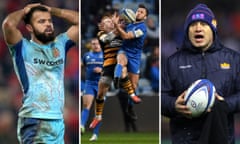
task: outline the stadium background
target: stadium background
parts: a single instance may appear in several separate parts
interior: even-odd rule
[[[155,137],[158,142],[159,122],[159,95],[158,90],[153,90],[152,84],[157,84],[159,88],[159,81],[151,80],[151,76],[147,75],[150,73],[151,66],[155,64],[156,66],[156,61],[159,62],[159,0],[102,0],[99,2],[96,0],[82,0],[81,3],[81,55],[83,56],[85,52],[89,51],[90,47],[89,40],[94,37],[96,37],[98,29],[97,25],[101,18],[105,13],[110,12],[117,11],[124,7],[129,8],[136,10],[139,3],[144,3],[149,9],[149,19],[146,23],[148,26],[148,30],[147,39],[145,43],[144,48],[142,55],[141,76],[139,83],[138,94],[143,98],[143,103],[135,106],[134,108],[138,116],[138,120],[136,122],[137,132],[151,132],[156,134]],[[104,119],[102,127],[100,128],[100,137],[99,141],[105,137],[103,136],[102,138],[101,133],[106,133],[123,132],[127,131],[130,132],[135,131],[130,129],[130,131],[126,130],[127,129],[124,124],[123,115],[120,106],[118,94],[118,90],[115,90],[112,86],[112,89],[107,94],[107,99],[104,110]],[[84,68],[81,68],[81,90],[83,90],[85,77]],[[82,135],[82,139],[88,139],[90,135]],[[92,120],[92,115],[90,115],[90,119],[88,123]],[[155,61],[150,60],[154,57]],[[134,144],[134,140],[129,140],[132,141]],[[84,143],[86,141],[81,141]],[[155,50],[155,53],[152,52]]]
[[[226,1],[228,0],[187,0],[183,1],[169,0],[161,0],[161,23],[162,27],[161,32],[162,36],[161,37],[161,52],[162,62],[166,61],[166,57],[173,53],[176,49],[176,48],[180,43],[182,39],[183,35],[183,26],[185,18],[190,10],[197,4],[201,2],[207,4],[214,13],[218,23],[218,33],[222,43],[229,47],[238,51],[240,51],[240,1],[236,0]],[[168,119],[164,117],[161,117],[161,132],[162,144],[170,144],[170,139],[168,123]],[[235,122],[235,131],[236,139],[238,144],[240,143],[240,115],[236,113]]]
[[[15,74],[13,70],[12,60],[9,53],[8,49],[5,44],[3,38],[2,30],[0,30],[0,144],[16,144],[17,142],[16,131],[17,113],[21,103],[22,94],[20,86],[18,82]],[[66,140],[66,144],[71,144],[78,143],[79,135],[78,136],[79,131],[78,127],[79,117],[79,113],[78,111],[79,107],[78,103],[79,99],[79,88],[78,84],[79,70],[79,55],[78,45],[70,50],[67,56],[68,58],[66,63],[65,78],[66,107],[65,108]],[[1,25],[4,18],[10,13],[16,10],[22,9],[28,1],[26,0],[0,0],[0,19]],[[43,3],[52,6],[62,8],[66,8],[76,10],[80,9],[79,8],[78,0],[42,0]],[[56,33],[63,32],[66,28],[67,24],[65,24],[62,20],[58,19],[54,19]],[[29,36],[25,28],[23,22],[19,27],[25,36]]]

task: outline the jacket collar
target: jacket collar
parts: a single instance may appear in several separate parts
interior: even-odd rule
[[[185,35],[184,38],[183,42],[180,48],[181,49],[189,51],[196,53],[202,53],[202,51],[193,46],[190,41],[188,37],[188,36]],[[220,42],[218,36],[215,34],[214,40],[212,44],[205,52],[214,52],[223,48],[223,46]]]

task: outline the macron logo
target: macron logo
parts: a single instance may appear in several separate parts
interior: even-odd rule
[[[179,69],[185,69],[192,68],[192,65],[187,65],[183,66],[179,66]]]
[[[205,17],[206,16],[202,13],[199,13],[192,15],[192,20],[199,19],[204,19]]]

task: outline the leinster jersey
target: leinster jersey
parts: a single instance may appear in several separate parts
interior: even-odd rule
[[[12,57],[15,71],[23,90],[23,95],[22,106],[19,111],[19,117],[41,118],[44,119],[63,119],[64,101],[64,67],[66,55],[67,50],[75,44],[69,38],[66,33],[58,35],[54,41],[50,43],[45,45],[37,44],[31,40],[29,41],[24,38],[19,42],[15,45],[9,47],[10,52]]]
[[[145,26],[144,22],[138,22],[140,23],[136,23],[128,24],[126,28],[126,32],[132,31],[135,37],[136,38],[132,39],[124,40],[121,49],[127,52],[128,57],[131,57],[140,59],[143,47],[147,32],[146,25]]]
[[[95,82],[98,83],[99,78],[100,80],[100,75],[102,74],[94,72],[94,68],[99,67],[103,68],[103,54],[102,50],[101,52],[91,52],[93,51],[85,53],[82,59],[84,66],[85,64],[86,70],[86,80],[89,81]]]

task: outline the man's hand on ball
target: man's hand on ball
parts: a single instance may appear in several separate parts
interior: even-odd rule
[[[214,93],[216,99],[220,101],[224,101],[224,98],[217,93],[215,91],[215,95]],[[207,111],[207,112],[211,112],[211,108],[210,107]]]
[[[175,107],[176,111],[180,113],[186,117],[189,118],[191,118],[192,113],[191,112],[189,108],[185,105],[185,102],[184,97],[186,92],[185,91],[179,96],[178,97],[175,103]]]
[[[217,93],[215,93],[215,98],[216,96],[217,100],[222,101],[224,101],[224,98]]]

